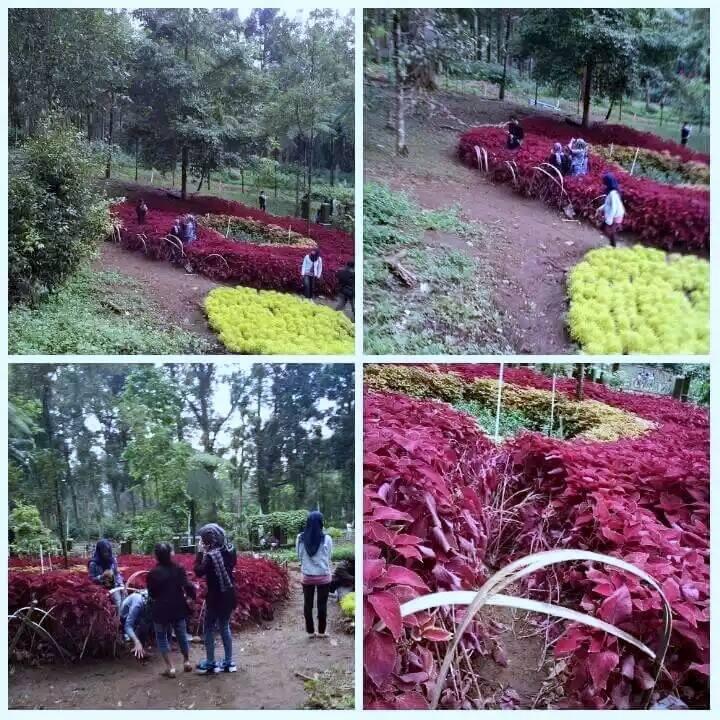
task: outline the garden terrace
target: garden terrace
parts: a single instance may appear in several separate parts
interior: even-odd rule
[[[399,604],[429,591],[477,589],[490,571],[537,550],[560,548],[590,550],[623,559],[656,578],[672,608],[673,624],[670,649],[652,701],[675,693],[690,707],[707,707],[709,700],[709,420],[707,411],[668,398],[619,392],[586,380],[586,397],[649,422],[642,434],[612,441],[560,440],[530,431],[499,445],[491,442],[468,415],[427,396],[432,388],[456,398],[458,390],[498,376],[498,365],[421,366],[425,376],[399,376],[403,394],[368,388],[365,400],[365,706],[372,708],[426,708],[454,622],[448,608],[400,618]],[[553,656],[566,668],[550,681],[562,699],[553,706],[624,709],[641,706],[655,672],[649,660],[612,636],[583,626],[544,624]],[[614,624],[654,647],[662,627],[661,597],[625,573],[589,563],[558,565],[554,573],[535,574],[522,584],[522,594],[556,601]],[[441,696],[441,708],[475,708],[477,664],[485,656],[506,664],[494,625],[477,622],[463,640],[452,678]],[[505,388],[550,391],[553,380],[530,369],[505,368]],[[576,381],[558,378],[555,392],[569,400]],[[417,386],[427,395],[423,399],[406,396]]]
[[[692,188],[670,185],[631,175],[598,155],[591,152],[589,173],[584,176],[570,176],[562,178],[546,164],[554,142],[562,140],[562,136],[539,134],[527,128],[523,146],[518,150],[507,150],[506,145],[506,131],[494,126],[472,128],[460,136],[457,153],[463,163],[489,172],[495,181],[511,183],[514,188],[526,195],[541,198],[549,203],[563,206],[569,202],[577,215],[597,225],[600,217],[598,211],[605,193],[602,175],[609,170],[615,172],[619,177],[627,213],[623,225],[644,242],[669,250],[679,250],[707,253],[709,246],[709,192]],[[576,133],[582,134],[581,129],[575,128]]]
[[[317,248],[317,243],[310,238],[289,230],[285,230],[279,226],[265,224],[257,220],[242,218],[230,215],[218,215],[208,214],[197,218],[200,225],[219,231],[228,239],[237,242],[259,245],[282,245],[312,249]]]
[[[508,383],[502,387],[502,409],[519,410],[539,428],[549,428],[551,412],[554,413],[555,423],[563,428],[563,437],[597,441],[613,441],[623,438],[639,437],[653,427],[653,423],[625,411],[595,400],[574,401],[562,393],[553,398],[551,390],[521,387]],[[366,367],[365,374],[366,386],[374,390],[401,392],[410,396],[440,400],[453,404],[463,401],[476,402],[485,407],[494,409],[497,403],[498,383],[496,379],[482,378],[466,381],[455,375],[428,371],[419,367],[405,366],[375,365]]]
[[[11,557],[9,575],[8,608],[11,614],[36,603],[37,607],[30,619],[39,622],[42,612],[49,611],[41,624],[58,645],[42,639],[32,638],[29,632],[22,634],[14,651],[15,657],[35,663],[50,659],[75,660],[84,657],[115,656],[120,635],[117,612],[107,591],[95,584],[87,577],[87,564],[75,565],[68,569],[41,573],[37,562]],[[231,625],[236,630],[246,623],[272,619],[275,607],[289,595],[289,577],[287,569],[268,559],[243,555],[239,555],[234,575],[238,603],[231,617]],[[128,586],[134,589],[145,588],[145,573],[157,564],[153,556],[131,555],[118,557],[118,566]],[[194,604],[188,623],[190,632],[196,635],[202,633],[202,611],[206,585],[195,577],[192,571],[194,555],[177,555],[174,560],[186,569],[189,578],[199,586],[198,602]],[[53,558],[54,568],[62,567],[62,558]],[[11,622],[10,636],[16,628]]]
[[[276,233],[275,228],[312,239],[321,253],[324,269],[319,289],[322,294],[333,295],[337,290],[336,272],[353,256],[353,238],[343,231],[310,223],[298,218],[275,216],[237,202],[209,196],[194,196],[183,201],[170,196],[165,192],[150,189],[141,193],[149,208],[145,223],[141,225],[137,222],[134,202],[128,201],[117,204],[113,209],[117,219],[118,236],[122,245],[131,250],[143,250],[150,258],[166,260],[173,255],[173,240],[168,238],[168,234],[178,216],[185,213],[200,215],[220,215],[239,218],[271,228],[267,233]],[[302,291],[300,267],[307,250],[303,247],[284,244],[261,245],[233,242],[216,229],[199,224],[197,241],[186,249],[187,255],[197,271],[213,279],[257,288],[293,292]]]

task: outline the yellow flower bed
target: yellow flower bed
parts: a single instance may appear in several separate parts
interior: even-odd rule
[[[669,255],[656,249],[637,246],[633,248],[603,248],[590,251],[570,273],[568,283],[570,306],[567,318],[571,336],[587,354],[707,354],[709,350],[709,262],[693,256]]]
[[[245,241],[255,245],[285,245],[293,247],[313,249],[317,247],[316,242],[311,238],[273,224],[267,224],[248,218],[217,214],[208,214],[198,218],[201,225],[217,230],[231,239],[236,235],[241,235],[240,241]]]
[[[243,287],[229,288],[220,287],[210,292],[205,300],[205,309],[211,326],[218,334],[220,340],[227,349],[242,354],[294,355],[315,354],[351,354],[354,350],[354,325],[345,315],[332,309],[292,295]]]
[[[498,391],[498,380],[482,378],[469,382],[452,373],[434,372],[415,367],[384,365],[370,365],[365,367],[364,384],[370,389],[397,392],[420,398],[432,398],[451,403],[462,400],[479,402],[482,406],[495,410]],[[624,438],[638,437],[653,427],[653,423],[623,410],[595,400],[576,401],[561,393],[556,393],[554,411],[556,422],[562,424],[568,434],[575,438],[596,441],[614,441]],[[503,383],[501,408],[520,411],[539,426],[547,425],[551,411],[552,391]]]
[[[341,599],[339,604],[343,615],[349,618],[353,618],[355,613],[355,592],[350,592]]]

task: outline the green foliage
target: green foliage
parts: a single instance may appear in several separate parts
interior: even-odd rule
[[[132,518],[125,530],[123,539],[133,540],[133,552],[149,553],[153,552],[155,544],[159,542],[170,542],[177,533],[178,524],[172,515],[161,510],[150,510],[141,513]]]
[[[335,527],[328,527],[324,529],[326,534],[327,534],[334,540],[341,538],[345,535],[345,531],[339,528]]]
[[[304,706],[305,709],[327,710],[333,709],[338,710],[350,710],[355,708],[354,695],[354,674],[341,668],[331,668],[319,674],[315,674],[313,678],[305,681],[304,685],[307,696]]]
[[[500,415],[499,433],[502,438],[512,437],[526,430],[542,430],[535,421],[523,414],[521,410],[509,410],[502,407]],[[474,399],[470,401],[462,401],[454,403],[455,408],[474,417],[479,425],[487,434],[495,435],[496,411]]]
[[[18,305],[10,309],[8,323],[8,341],[10,352],[16,354],[169,354],[202,353],[210,349],[208,341],[182,330],[169,327],[167,323],[142,296],[142,290],[135,280],[112,273],[83,270],[72,277],[64,287],[36,307]],[[112,303],[107,299],[114,288]]]
[[[295,510],[293,511],[281,511],[251,516],[247,518],[247,523],[248,531],[251,539],[256,545],[260,538],[259,534],[261,527],[267,535],[267,533],[272,533],[276,529],[283,533],[289,542],[294,542],[296,535],[304,528],[308,513],[304,510]]]
[[[8,525],[14,536],[13,541],[10,546],[12,552],[20,555],[39,554],[41,547],[45,554],[58,547],[58,541],[44,525],[37,507],[21,503],[17,503],[9,515]]]
[[[353,618],[355,613],[355,593],[351,592],[344,596],[339,603],[341,608],[342,612],[346,617]]]
[[[98,159],[87,142],[54,114],[43,119],[36,134],[26,142],[13,164],[9,185],[8,206],[8,238],[9,294],[11,303],[34,301],[60,286],[94,251],[96,242],[110,233],[108,202],[96,188],[94,180],[99,168]]]

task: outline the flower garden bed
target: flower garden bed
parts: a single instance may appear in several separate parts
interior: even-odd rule
[[[435,389],[449,397],[471,394],[477,382],[497,379],[497,365],[453,365],[402,368],[408,375],[371,367],[365,402],[364,468],[365,704],[367,708],[426,709],[437,672],[453,630],[463,613],[453,616],[449,608],[400,617],[399,604],[429,591],[477,589],[491,571],[533,551],[557,548],[592,550],[626,560],[656,578],[672,607],[674,621],[669,653],[652,701],[673,693],[691,707],[707,707],[709,700],[709,419],[706,411],[666,398],[620,392],[586,381],[586,398],[646,422],[645,430],[616,440],[556,439],[531,431],[502,443],[493,443],[469,416],[434,398]],[[563,627],[547,624],[552,655],[565,667],[553,681],[561,693],[560,707],[623,709],[639,706],[653,681],[654,669],[648,659],[611,635],[567,622]],[[623,572],[588,562],[559,565],[553,573],[536,573],[523,582],[522,595],[555,601],[615,624],[654,647],[662,626],[661,597]],[[493,625],[476,621],[461,643],[461,659],[441,697],[441,708],[481,708],[474,686],[475,666],[483,655],[512,668],[514,657],[505,658]],[[550,391],[552,380],[529,369],[505,369],[505,390],[521,399],[524,390]],[[574,381],[557,381],[559,402],[571,406]]]
[[[590,251],[569,274],[568,289],[570,304],[568,323],[571,337],[589,354],[611,355],[632,353],[701,355],[709,353],[710,311],[710,274],[708,261],[691,256],[669,256],[658,250],[638,246],[634,248],[603,248]]]
[[[352,354],[354,347],[354,331],[352,322],[342,313],[307,300],[278,292],[239,288],[217,288],[210,292],[205,301],[205,307],[210,325],[218,334],[220,340],[228,350],[236,353],[271,355],[285,354],[292,355],[319,354]]]
[[[68,660],[89,657],[111,656],[116,654],[121,635],[117,612],[107,591],[90,581],[85,563],[75,565],[67,570],[55,570],[41,574],[36,560],[31,570],[28,562],[11,557],[9,574],[8,609],[12,613],[35,602],[40,611],[51,611],[42,623],[60,647]],[[268,559],[240,555],[234,575],[238,603],[231,617],[231,625],[236,631],[245,623],[272,619],[275,606],[289,596],[289,577],[286,569]],[[35,663],[42,661],[59,659],[57,649],[47,640],[30,642],[30,634],[26,632],[15,649],[17,659]],[[195,578],[192,569],[194,555],[176,555],[175,560],[187,570],[189,578],[198,588],[198,601],[194,604],[188,624],[191,633],[202,633],[201,611],[205,594],[205,581]],[[136,573],[151,569],[156,564],[152,556],[133,555],[118,557],[118,564],[126,582]],[[132,588],[145,588],[145,574],[133,577]],[[20,623],[16,622],[10,624],[10,639]],[[54,558],[53,566],[62,568],[62,558]],[[39,612],[33,618],[39,621]]]
[[[269,234],[279,231],[311,238],[322,254],[324,272],[318,291],[331,296],[337,292],[336,274],[353,256],[353,238],[343,231],[309,223],[299,218],[274,216],[234,201],[206,196],[194,196],[182,201],[158,190],[151,190],[141,192],[149,208],[145,224],[138,224],[133,201],[120,203],[112,208],[118,220],[120,243],[129,250],[141,250],[154,259],[168,260],[173,254],[172,242],[167,237],[176,217],[187,212],[199,215],[220,215],[239,218],[266,226]],[[230,282],[260,289],[300,292],[302,288],[300,270],[303,258],[308,250],[303,246],[289,246],[284,243],[264,245],[234,242],[215,228],[198,226],[198,240],[187,249],[187,256],[198,272],[219,281]]]
[[[219,214],[209,214],[198,217],[199,225],[219,231],[228,239],[234,242],[245,242],[257,245],[281,245],[311,249],[317,248],[317,244],[313,239],[276,225],[269,225],[253,219]]]
[[[488,171],[495,181],[511,183],[520,192],[557,205],[571,204],[576,214],[598,225],[601,217],[598,211],[604,196],[603,173],[610,169],[619,176],[626,212],[624,227],[645,242],[666,249],[677,249],[707,252],[709,247],[709,192],[692,188],[670,185],[631,175],[618,166],[591,152],[589,173],[584,176],[559,178],[558,174],[545,165],[554,142],[569,140],[571,136],[581,135],[592,142],[596,133],[603,138],[602,143],[609,144],[607,131],[592,133],[542,119],[532,118],[525,121],[525,139],[522,147],[516,151],[506,149],[506,131],[496,127],[478,127],[465,132],[459,139],[458,156],[465,164]]]

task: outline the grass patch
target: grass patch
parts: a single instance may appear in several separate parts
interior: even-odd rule
[[[481,242],[484,229],[463,219],[458,207],[427,211],[417,206],[405,195],[375,183],[368,183],[364,190],[365,304],[365,348],[371,354],[421,354],[496,353],[508,350],[509,346],[502,333],[500,318],[489,296],[485,275],[479,262],[463,252],[449,248],[428,246],[424,239],[425,231],[438,231]],[[404,286],[391,271],[390,264],[400,265],[418,279],[413,287]]]
[[[337,668],[332,668],[320,673],[315,673],[313,678],[305,680],[304,685],[307,695],[304,709],[335,709],[342,710],[354,709],[354,678],[353,673]]]
[[[536,431],[545,432],[547,428],[539,427],[537,423],[520,411],[514,410],[508,410],[503,408],[500,413],[499,434],[502,439],[514,436],[524,431]],[[496,419],[496,410],[488,407],[477,401],[458,401],[452,405],[457,409],[473,417],[482,430],[487,434],[494,436]]]
[[[297,553],[294,547],[268,551],[264,551],[259,554],[272,560],[279,563],[286,563],[297,561]],[[353,544],[338,544],[333,546],[332,557],[332,563],[338,563],[354,557],[355,549]]]
[[[141,285],[132,279],[117,273],[83,270],[75,275],[61,290],[36,307],[17,306],[9,311],[8,345],[11,354],[168,354],[207,353],[211,345],[204,339],[177,328],[170,327],[143,294]],[[123,292],[112,292],[115,284]]]

